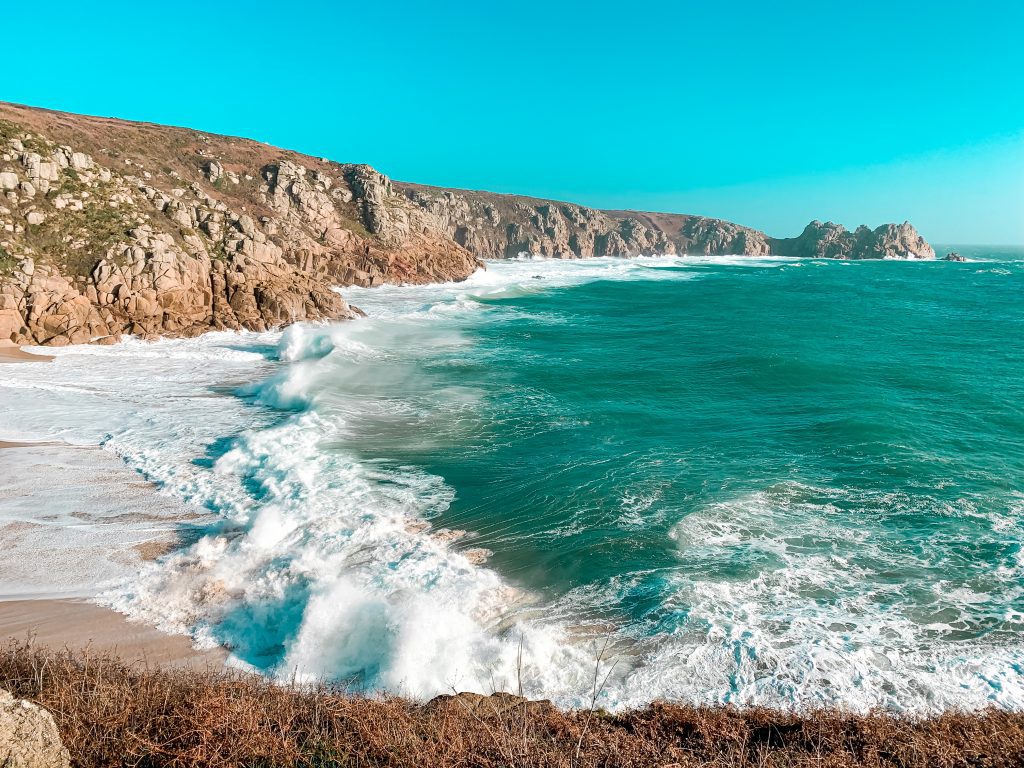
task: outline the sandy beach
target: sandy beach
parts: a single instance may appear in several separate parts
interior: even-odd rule
[[[4,341],[0,343],[0,364],[10,363],[33,362],[49,362],[53,360],[53,356],[29,353],[25,351],[20,347],[8,341]]]
[[[34,643],[56,649],[89,650],[93,652],[111,653],[128,662],[198,668],[223,665],[228,653],[222,649],[196,650],[186,636],[166,634],[153,627],[133,621],[114,611],[79,599],[0,599],[0,642],[32,639]],[[67,448],[59,443],[8,441],[0,440],[0,452],[12,449]],[[165,549],[171,542],[161,538],[135,546]],[[0,543],[11,534],[7,527],[0,525]],[[0,347],[0,351],[9,352],[12,347]]]
[[[41,599],[0,601],[0,641],[31,639],[36,644],[56,649],[87,650],[94,652],[111,653],[128,662],[165,666],[204,668],[222,666],[228,655],[224,649],[198,650],[193,648],[188,637],[177,635],[169,635],[144,624],[130,621],[115,611],[83,601]]]
[[[7,449],[24,447],[28,447],[34,444],[32,443],[0,440],[0,450]]]

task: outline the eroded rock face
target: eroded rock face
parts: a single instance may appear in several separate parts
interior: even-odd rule
[[[63,744],[52,715],[41,707],[25,700],[20,700],[0,688],[0,766],[7,768],[70,768],[70,754]]]
[[[772,240],[773,251],[777,254],[805,258],[864,259],[935,259],[935,253],[933,249],[909,222],[882,225],[873,230],[863,225],[851,233],[841,225],[829,222],[812,221],[797,238]]]
[[[769,240],[762,232],[718,219],[672,214],[647,214],[625,211],[603,211],[572,204],[476,192],[461,192],[405,184],[400,189],[409,200],[434,217],[438,226],[478,258],[507,258],[526,255],[559,258],[584,258],[598,256],[624,257],[680,254],[711,255],[766,255],[772,252]]]
[[[481,266],[475,258],[436,228],[428,215],[392,193],[390,180],[366,166],[310,169],[293,159],[279,158],[247,173],[201,148],[193,159],[196,180],[188,183],[178,171],[152,173],[139,161],[124,160],[124,168],[104,165],[89,154],[20,130],[0,143],[3,193],[0,203],[0,340],[47,345],[114,342],[127,333],[143,337],[193,336],[212,329],[269,329],[302,320],[355,318],[356,314],[332,286],[462,280]],[[40,200],[37,185],[47,189]]]
[[[406,186],[403,191],[408,199],[433,218],[437,227],[475,256],[481,258],[513,258],[519,256],[540,256],[554,258],[583,258],[597,256],[632,256],[654,253],[675,253],[675,245],[662,232],[650,228],[634,219],[618,220],[600,211],[572,204],[508,197]]]
[[[52,265],[36,265],[32,259],[24,259],[8,280],[0,282],[0,340],[56,346],[91,342],[111,343],[127,333],[151,339],[160,336],[195,336],[212,329],[242,329],[264,330],[307,319],[343,319],[357,316],[341,297],[307,274],[298,271],[272,250],[256,253],[234,252],[217,261],[204,254],[190,255],[147,229],[136,235],[136,245],[125,248],[119,259],[101,259],[86,278],[71,279]]]
[[[682,227],[681,232],[688,242],[684,252],[691,254],[716,255],[740,255],[763,256],[771,254],[771,247],[766,236],[762,232],[728,222],[700,217],[693,217]]]
[[[356,315],[333,287],[462,281],[482,266],[480,259],[531,256],[558,258],[686,254],[763,256],[771,254],[847,259],[934,258],[934,252],[909,223],[848,231],[837,224],[812,222],[798,238],[781,239],[723,220],[688,215],[599,210],[576,204],[490,193],[442,189],[395,182],[369,166],[334,163],[246,141],[180,129],[64,114],[58,120],[43,110],[0,104],[0,340],[37,344],[110,343],[125,334],[191,336],[212,329],[267,329],[300,320],[348,318]]]

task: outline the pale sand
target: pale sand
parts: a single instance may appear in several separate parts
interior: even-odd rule
[[[186,636],[166,634],[148,625],[131,621],[115,611],[79,600],[63,599],[0,600],[0,643],[10,640],[26,641],[30,638],[38,645],[59,649],[84,650],[100,653],[111,653],[130,663],[141,663],[156,666],[191,667],[200,669],[222,667],[228,655],[224,649],[195,650]],[[175,546],[175,538],[169,535],[162,538],[141,542],[136,547],[143,559],[157,557]],[[60,444],[0,440],[0,451]]]
[[[152,627],[132,621],[112,610],[81,601],[52,599],[0,601],[0,643],[10,640],[25,641],[31,638],[35,644],[57,649],[84,650],[112,654],[130,663],[201,669],[223,667],[228,654],[224,649],[195,650],[186,636],[166,634]]]
[[[0,450],[16,448],[29,448],[39,446],[61,445],[62,443],[50,441],[30,441],[32,442],[18,441],[0,440]]]
[[[26,352],[16,345],[8,341],[4,341],[0,343],[0,364],[8,363],[29,362],[48,362],[54,360],[53,356],[37,354]]]
[[[0,450],[12,448],[27,447],[33,444],[31,443],[8,441],[0,440]]]
[[[186,636],[166,634],[151,626],[131,621],[115,611],[82,601],[63,599],[36,599],[32,600],[0,600],[0,642],[11,640],[25,641],[30,639],[40,646],[113,654],[130,663],[203,669],[223,667],[228,655],[226,649],[196,650]],[[0,364],[22,362],[48,362],[54,357],[29,353],[8,342],[0,342]],[[153,557],[174,546],[174,541],[162,541],[139,544],[142,557]],[[0,440],[0,450],[34,447],[48,443]]]

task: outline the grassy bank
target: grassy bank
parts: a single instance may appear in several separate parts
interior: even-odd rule
[[[257,677],[222,671],[164,670],[127,665],[113,657],[53,651],[10,642],[0,650],[0,686],[50,709],[77,766],[319,766],[411,766],[424,767],[519,766],[882,766],[952,768],[958,766],[1024,766],[1024,715],[992,710],[981,714],[949,714],[915,721],[886,715],[857,716],[826,711],[800,716],[756,709],[702,708],[657,704],[642,711],[613,715],[596,712],[564,713],[542,703],[526,703],[512,696],[452,697],[424,705],[396,698],[370,699],[348,696],[323,688],[312,690],[275,685]]]

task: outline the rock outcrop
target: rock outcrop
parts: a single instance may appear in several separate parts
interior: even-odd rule
[[[958,262],[965,262],[968,260],[963,256],[957,252],[949,252],[944,258],[943,256],[943,261]]]
[[[703,217],[623,211],[603,211],[574,204],[492,193],[449,190],[401,183],[399,188],[409,200],[431,215],[448,236],[478,258],[511,258],[519,256],[539,256],[555,258],[584,258],[598,256],[628,257],[653,254],[668,255],[679,253],[714,254],[767,255],[771,251],[766,236],[758,231],[721,220]]]
[[[425,704],[426,709],[432,711],[451,709],[458,713],[469,713],[482,719],[495,718],[506,718],[511,715],[547,715],[558,711],[550,700],[532,700],[506,692],[498,692],[487,695],[469,692],[460,692],[437,696]]]
[[[340,164],[249,141],[183,129],[66,114],[0,103],[0,340],[53,345],[89,342],[110,343],[129,333],[143,337],[195,335],[213,329],[268,329],[300,320],[350,318],[359,314],[335,291],[336,287],[460,281],[482,266],[480,259],[531,256],[574,258],[651,254],[776,255],[849,259],[934,258],[934,252],[909,223],[848,231],[837,224],[812,222],[798,238],[772,239],[760,231],[718,219],[688,215],[599,210],[569,203],[482,192],[450,190],[396,182],[367,165]]]
[[[0,765],[4,768],[68,768],[70,764],[70,754],[63,744],[52,715],[45,709],[25,700],[17,699],[5,690],[0,689]]]
[[[935,251],[909,222],[882,225],[873,230],[863,225],[851,233],[841,225],[829,222],[812,221],[797,238],[771,240],[773,253],[806,258],[861,259],[935,259]]]
[[[344,166],[260,147],[254,143],[207,136],[182,129],[159,129],[159,137],[135,137],[135,148],[126,132],[145,134],[154,127],[74,116],[49,124],[55,113],[10,106],[0,110],[0,339],[47,345],[116,341],[126,333],[143,337],[196,335],[214,329],[268,329],[301,320],[354,318],[358,313],[333,289],[338,286],[436,282],[464,279],[481,265],[472,255],[440,231],[431,217],[392,190],[391,181],[367,166]]]

